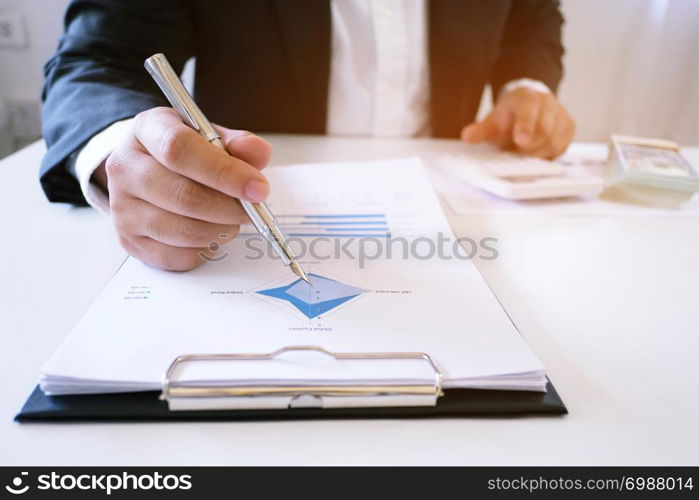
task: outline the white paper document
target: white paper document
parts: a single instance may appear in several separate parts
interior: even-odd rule
[[[202,255],[208,262],[192,272],[180,273],[160,271],[129,257],[66,340],[42,369],[41,388],[48,394],[67,394],[159,390],[166,367],[179,355],[205,353],[268,353],[285,346],[318,346],[332,352],[417,352],[429,354],[443,373],[445,387],[545,391],[545,369],[525,343],[483,278],[454,238],[418,159],[388,161],[298,165],[264,170],[273,187],[269,203],[313,284],[313,288],[300,281],[276,258],[251,227],[241,227],[241,237],[219,248],[213,243]],[[252,384],[281,381],[333,380],[348,384],[358,377],[403,382],[428,380],[434,375],[425,363],[397,367],[395,363],[378,361],[362,366],[291,355],[272,361],[245,363],[201,363],[187,368],[186,379],[221,385],[232,379]]]

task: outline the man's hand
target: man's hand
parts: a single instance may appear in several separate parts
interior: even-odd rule
[[[246,222],[247,218],[237,199],[255,202],[263,201],[268,196],[269,184],[260,171],[269,161],[271,149],[266,140],[246,132],[217,128],[230,155],[210,144],[192,129],[186,126],[172,108],[155,108],[137,115],[129,134],[116,148],[92,179],[108,189],[112,217],[121,244],[130,254],[147,263],[163,269],[181,271],[193,269],[205,261],[198,254],[212,242],[222,243],[236,237],[240,224]]]
[[[498,100],[494,108],[484,121],[471,123],[462,130],[461,138],[468,143],[490,142],[504,149],[513,149],[523,154],[537,156],[550,159],[562,155],[572,140],[575,129],[575,122],[553,94],[539,92],[524,88],[519,88],[508,93]]]

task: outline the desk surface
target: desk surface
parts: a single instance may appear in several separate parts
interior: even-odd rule
[[[496,418],[480,419],[112,424],[17,424],[11,420],[37,381],[38,371],[101,290],[125,255],[119,247],[108,220],[91,210],[49,204],[41,194],[36,175],[44,144],[37,143],[0,162],[0,201],[2,240],[0,251],[0,352],[4,353],[0,370],[0,464],[90,465],[267,464],[699,464],[699,335],[697,289],[699,282],[699,220],[694,217],[603,217],[475,215],[449,217],[461,236],[497,236],[500,258],[476,263],[526,339],[545,365],[571,413],[563,418]],[[455,141],[342,139],[317,137],[270,136],[276,163],[389,158],[438,151],[459,151],[463,146]],[[691,150],[687,155],[699,165],[699,151]]]

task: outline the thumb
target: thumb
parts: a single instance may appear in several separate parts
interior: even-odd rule
[[[464,142],[469,143],[492,142],[496,140],[497,136],[497,130],[492,120],[488,119],[480,122],[474,122],[463,128],[461,134],[461,138]]]

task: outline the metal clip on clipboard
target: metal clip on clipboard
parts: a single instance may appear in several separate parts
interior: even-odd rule
[[[195,410],[320,408],[362,407],[435,406],[438,398],[442,395],[442,375],[436,364],[428,354],[417,352],[375,353],[334,353],[317,346],[288,346],[270,353],[256,354],[191,354],[177,357],[168,368],[163,378],[161,400],[167,401],[170,411]],[[406,383],[382,383],[374,379],[358,380],[350,384],[336,381],[327,382],[303,382],[266,384],[248,380],[227,380],[225,384],[208,382],[180,381],[175,380],[176,371],[186,363],[232,361],[237,362],[272,361],[287,352],[316,352],[339,361],[419,360],[425,362],[434,376],[430,382],[413,380]]]

